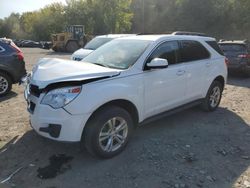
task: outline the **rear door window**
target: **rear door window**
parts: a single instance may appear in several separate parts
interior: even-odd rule
[[[206,41],[206,43],[221,55],[225,56],[224,55],[224,54],[220,48],[216,41]]]
[[[180,62],[187,62],[194,61],[198,60],[207,59],[211,56],[210,55],[206,48],[200,43],[198,41],[186,40],[182,40],[181,43],[180,58]]]

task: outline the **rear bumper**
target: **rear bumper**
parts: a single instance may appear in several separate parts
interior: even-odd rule
[[[13,69],[11,75],[12,73],[13,82],[16,83],[20,82],[23,77],[27,74],[25,67],[25,62],[23,61],[17,61],[12,63]]]
[[[235,72],[233,71],[241,72],[245,72],[250,73],[250,65],[246,64],[232,64],[230,65],[229,63],[228,68],[229,72]]]

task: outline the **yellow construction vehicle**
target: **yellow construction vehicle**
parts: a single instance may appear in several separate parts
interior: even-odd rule
[[[72,53],[78,49],[84,46],[86,43],[87,42],[84,30],[84,26],[82,25],[70,25],[72,26],[67,26],[66,31],[61,33],[53,34],[52,35],[52,49],[57,52],[68,52]]]

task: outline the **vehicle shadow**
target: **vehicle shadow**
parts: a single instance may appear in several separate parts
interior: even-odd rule
[[[28,131],[20,138],[13,143],[13,139],[0,150],[0,182],[18,168],[23,167],[9,182],[3,185],[10,185],[14,184],[18,187],[126,187],[176,187],[177,185],[185,187],[227,188],[232,187],[236,183],[238,178],[246,171],[250,164],[248,158],[250,155],[250,127],[242,118],[235,113],[225,108],[220,108],[216,111],[212,113],[206,113],[201,111],[197,108],[193,108],[165,118],[140,127],[135,132],[128,146],[120,155],[108,160],[102,160],[91,157],[86,151],[79,148],[80,144],[72,144],[55,142],[43,138],[39,136],[33,131]],[[41,179],[37,177],[37,170],[49,164],[49,158],[56,154],[64,154],[74,158],[64,166],[57,174],[55,178],[49,179]]]
[[[17,96],[17,93],[12,91],[10,91],[6,96],[0,97],[0,102],[2,102],[10,99]]]
[[[230,75],[229,75],[228,79],[227,84],[232,85],[243,87],[250,88],[250,77],[246,77],[246,76],[239,75],[235,73],[236,74]]]

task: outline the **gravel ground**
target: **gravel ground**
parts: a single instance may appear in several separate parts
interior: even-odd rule
[[[198,107],[187,110],[138,128],[124,152],[112,159],[106,160],[93,159],[85,150],[81,150],[78,144],[70,144],[54,142],[38,136],[29,126],[28,114],[26,110],[26,104],[23,98],[23,87],[14,84],[13,90],[7,97],[0,99],[0,182],[17,170],[19,170],[10,180],[4,183],[0,183],[0,187],[36,188],[57,188],[102,187],[106,188],[126,187],[165,188],[169,187],[178,188],[228,188],[232,187],[239,188],[250,188],[250,78],[234,77],[229,77],[223,96],[221,104],[217,111],[210,113],[203,112]],[[51,57],[70,58],[69,54],[54,53],[46,50],[26,48],[22,49],[25,55],[26,64],[29,71],[40,57]],[[55,171],[53,178],[47,178],[41,172],[51,173]]]

